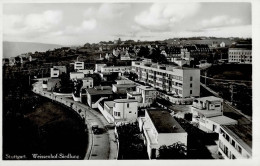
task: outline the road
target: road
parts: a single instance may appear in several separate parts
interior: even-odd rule
[[[42,81],[38,79],[38,82],[34,83],[33,86],[33,92],[40,95],[65,105],[71,108],[77,112],[81,117],[81,118],[85,118],[85,124],[87,125],[88,129],[88,144],[87,151],[85,157],[86,160],[100,160],[117,159],[117,156],[118,150],[113,128],[109,128],[109,124],[102,115],[102,114],[93,109],[86,105],[75,101],[71,99],[66,95],[66,96],[59,95],[55,95],[51,92],[42,89]],[[105,129],[105,132],[101,134],[97,135],[93,134],[91,127],[92,122],[98,123],[99,127]]]

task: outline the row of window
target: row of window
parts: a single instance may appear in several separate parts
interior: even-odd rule
[[[228,134],[226,134],[221,128],[220,130],[220,134],[222,134],[222,136],[236,149],[241,155],[242,151],[242,148],[237,144],[236,144],[234,140],[230,138]]]
[[[242,55],[251,55],[252,54],[251,51],[249,52],[230,52],[228,53],[233,55],[235,54]]]
[[[114,112],[114,116],[120,116],[120,112]]]

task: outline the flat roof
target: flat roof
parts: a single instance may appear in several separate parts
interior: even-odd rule
[[[84,77],[83,80],[93,80],[93,78],[91,77]]]
[[[213,110],[204,110],[198,109],[194,107],[193,106],[193,110],[199,113],[200,114],[201,114],[208,118],[210,117],[214,117],[222,115],[222,112],[221,111]]]
[[[110,86],[94,86],[95,89],[100,90],[103,88],[103,90],[112,90],[112,87]]]
[[[114,100],[114,102],[121,103],[134,102],[139,102],[137,100],[133,99],[118,99]]]
[[[121,88],[120,87],[124,88],[122,87],[127,87],[125,88],[130,87],[136,87],[138,85],[132,84],[113,84],[113,86]]]
[[[70,74],[85,74],[82,72],[70,72]]]
[[[167,110],[161,109],[147,109],[147,111],[154,125],[158,132],[159,133],[186,133],[186,132],[180,125],[170,114]]]
[[[138,87],[138,88],[146,90],[157,90],[155,88],[148,86],[140,85],[136,87]]]
[[[92,88],[91,88],[87,90],[87,94],[88,93],[91,95],[105,95],[112,94],[114,93],[110,90],[99,90]]]
[[[142,94],[139,92],[133,91],[129,91],[131,92],[126,92],[129,94],[133,96],[138,96]]]
[[[214,117],[208,118],[210,120],[221,125],[223,125],[228,124],[226,125],[231,124],[237,123],[237,121],[228,117],[224,116],[218,116]]]
[[[241,125],[221,125],[222,128],[233,138],[244,148],[250,153],[251,153],[252,149],[252,128],[251,124],[245,124]]]
[[[206,96],[208,97],[197,98],[195,99],[202,101],[215,101],[219,100],[224,101],[222,100],[224,99],[213,96]]]
[[[114,102],[112,101],[106,101],[105,100],[104,105],[106,105],[110,108],[112,108],[114,106]]]

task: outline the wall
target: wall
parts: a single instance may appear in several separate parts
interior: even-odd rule
[[[187,133],[159,133],[158,136],[158,142],[159,146],[165,145],[168,146],[174,144],[172,143],[180,142],[184,144],[186,147],[187,145]]]
[[[200,70],[184,70],[183,75],[183,87],[182,85],[183,91],[183,95],[182,97],[199,96],[200,96]],[[192,77],[192,81],[190,81],[190,77]],[[192,90],[192,94],[190,94],[190,90]],[[190,87],[190,85],[192,82],[192,87]]]
[[[109,123],[111,124],[114,123],[114,117],[113,119],[112,115],[110,115],[106,109],[107,109],[104,105],[104,109],[100,104],[98,104],[98,108],[108,122]]]
[[[84,77],[84,73],[78,72],[80,73],[70,73],[70,77],[71,81],[73,79],[83,79]]]
[[[115,105],[113,111],[113,115],[115,119],[120,119],[124,121],[125,120],[132,120],[137,119],[137,111],[138,103],[136,102],[129,102],[129,107],[128,109],[127,106],[128,103],[126,102],[115,102]],[[120,112],[120,116],[115,116],[115,112]]]

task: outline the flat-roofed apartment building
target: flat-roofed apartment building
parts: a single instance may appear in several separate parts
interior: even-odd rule
[[[251,124],[242,124],[238,125],[221,125],[219,137],[218,152],[226,159],[244,159],[251,158],[252,156],[252,128]]]
[[[139,81],[146,83],[147,83],[152,86],[161,90],[163,90],[170,94],[174,94],[178,96],[183,98],[187,97],[198,96],[200,95],[200,69],[181,67],[176,66],[168,65],[153,63],[148,59],[147,59],[143,61],[132,61],[132,72],[136,73],[138,76]]]
[[[252,44],[248,43],[245,43],[239,42],[230,46],[228,53],[228,62],[233,63],[239,63],[252,64]]]

